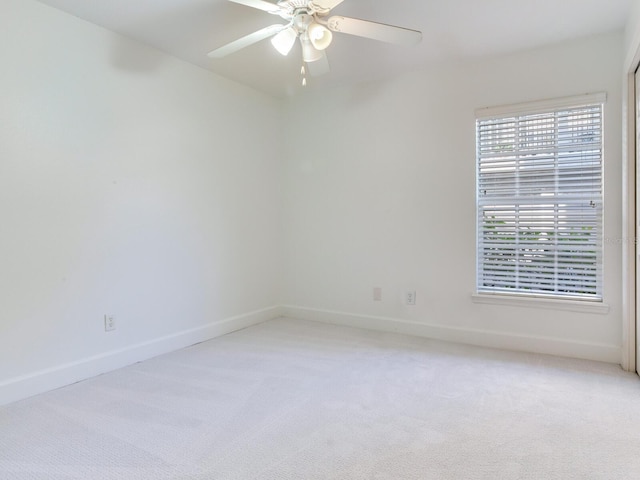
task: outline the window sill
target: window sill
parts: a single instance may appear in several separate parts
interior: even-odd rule
[[[600,314],[604,315],[609,313],[610,309],[609,305],[601,302],[596,302],[569,300],[554,299],[543,297],[511,295],[489,294],[483,294],[477,293],[472,295],[472,299],[473,303],[484,304],[507,305],[512,306],[536,308],[542,308],[558,310],[572,311],[586,313]]]

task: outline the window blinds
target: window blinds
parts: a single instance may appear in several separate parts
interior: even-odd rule
[[[478,291],[486,293],[513,293],[555,296],[602,301],[602,144],[603,104],[595,103],[530,109],[536,113],[525,113],[478,116],[477,123]]]

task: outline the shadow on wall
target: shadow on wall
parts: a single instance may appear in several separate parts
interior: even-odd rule
[[[165,59],[165,54],[171,55],[170,51],[147,46],[149,43],[145,37],[145,32],[152,32],[154,36],[161,35],[167,39],[167,44],[175,44],[179,48],[197,52],[197,56],[189,60],[206,68],[209,61],[205,54],[221,41],[217,39],[222,26],[234,23],[237,5],[230,2],[215,2],[196,3],[192,2],[179,7],[167,7],[159,14],[153,16],[137,17],[127,23],[123,23],[123,28],[116,31],[122,36],[113,36],[109,51],[109,62],[118,69],[134,73],[148,73],[158,70]],[[133,38],[121,34],[125,31],[141,33]],[[190,33],[184,36],[185,31]]]
[[[166,57],[162,52],[153,49],[139,44],[123,37],[118,36],[114,36],[109,53],[109,60],[112,65],[118,69],[134,73],[144,73],[156,71],[160,66]]]

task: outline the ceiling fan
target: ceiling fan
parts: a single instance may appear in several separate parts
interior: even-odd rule
[[[341,16],[329,16],[332,9],[345,0],[283,0],[273,3],[263,0],[229,0],[236,3],[259,9],[271,14],[277,15],[286,20],[286,24],[277,23],[252,33],[212,51],[207,55],[211,58],[221,58],[272,36],[271,42],[276,50],[284,56],[288,55],[298,38],[302,48],[303,62],[307,64],[311,75],[316,76],[329,72],[329,66],[325,50],[332,43],[333,31],[404,46],[413,46],[422,40],[422,32],[401,27]],[[304,63],[302,69],[303,85],[306,85],[305,68]]]

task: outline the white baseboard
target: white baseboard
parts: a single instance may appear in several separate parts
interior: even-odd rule
[[[202,326],[105,353],[7,380],[0,383],[0,406],[87,379],[141,361],[217,337],[279,317],[282,313],[281,307],[275,306],[225,319]]]
[[[407,320],[349,313],[287,305],[282,307],[283,316],[297,319],[315,321],[331,324],[424,337],[445,341],[502,349],[545,354],[620,364],[622,357],[622,346],[560,339],[556,338],[526,335],[424,323]]]
[[[407,320],[293,306],[274,306],[233,317],[123,348],[0,382],[0,406],[71,384],[148,359],[282,316],[293,318],[394,333],[398,333],[472,345],[585,359],[620,364],[622,357],[622,346],[482,330],[423,323]]]

